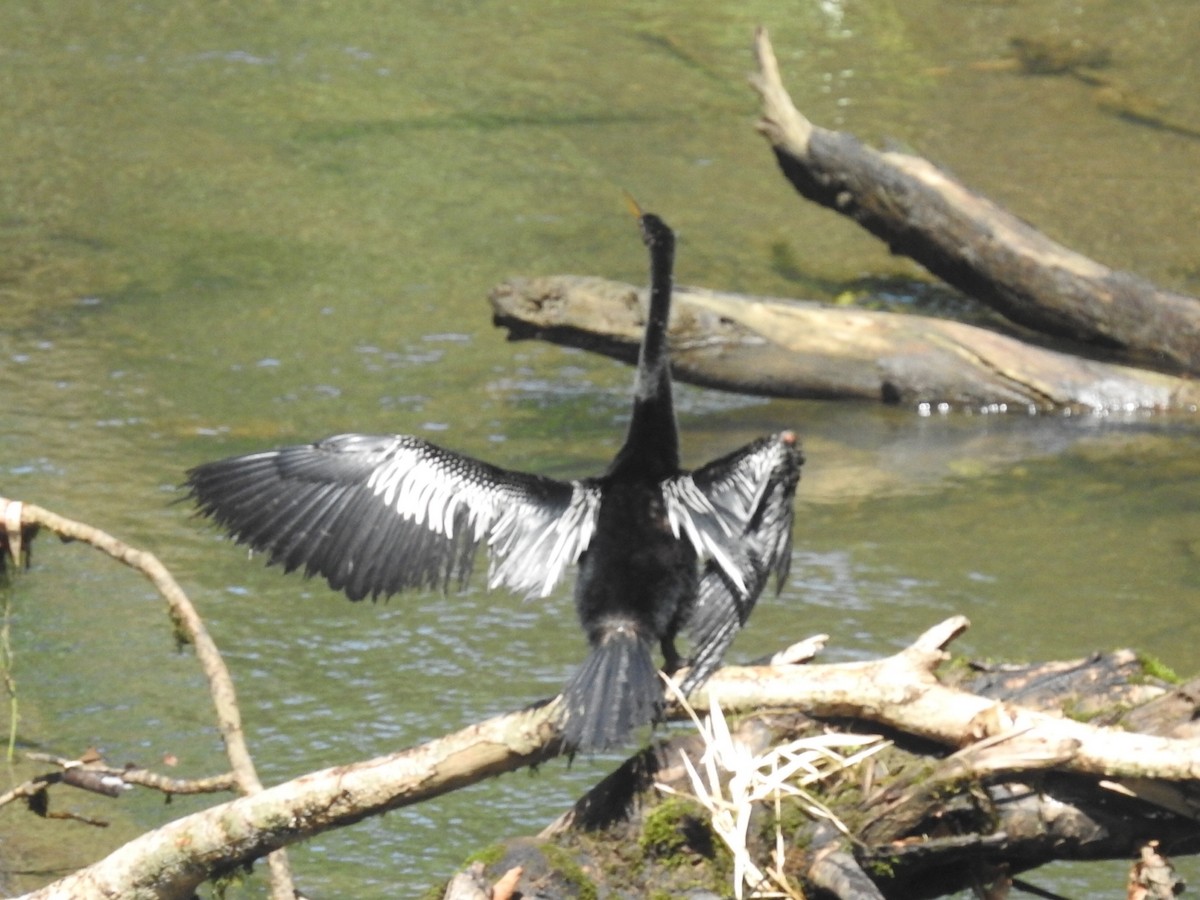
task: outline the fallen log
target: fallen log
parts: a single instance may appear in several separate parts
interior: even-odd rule
[[[871,764],[829,768],[830,776],[776,805],[768,793],[751,802],[745,813],[766,824],[779,860],[760,865],[748,854],[759,851],[760,840],[739,857],[744,872],[775,870],[785,884],[792,880],[846,885],[862,897],[865,878],[886,896],[918,896],[898,890],[931,871],[977,873],[972,863],[1004,861],[1016,871],[1050,858],[1092,858],[1130,853],[1135,839],[1157,840],[1165,854],[1200,851],[1200,744],[1194,738],[1167,737],[1124,730],[1129,719],[1117,713],[1131,704],[1173,696],[1128,652],[1104,663],[1111,671],[1091,684],[1104,685],[1102,699],[1114,708],[1106,726],[1064,717],[1056,706],[1066,689],[1088,691],[1088,678],[1063,676],[1081,664],[1038,672],[979,671],[963,667],[938,672],[947,659],[945,647],[968,626],[962,617],[947,620],[887,659],[813,666],[784,663],[723,669],[689,699],[699,710],[710,709],[710,723],[725,722],[718,710],[750,716],[727,733],[711,724],[704,727],[709,746],[722,741],[725,759],[743,760],[761,773],[780,771],[777,761],[764,768],[756,759],[813,734],[821,749],[814,767],[835,756],[828,747],[869,743]],[[99,862],[25,895],[26,899],[188,896],[202,882],[289,844],[513,770],[543,763],[561,751],[552,703],[504,714],[402,752],[318,771],[177,819],[124,845]],[[645,801],[645,785],[622,774],[604,780],[556,830],[571,826],[568,846],[582,832],[624,827],[629,811]],[[692,841],[718,856],[712,830],[706,832],[702,808],[686,798],[658,818],[658,831],[635,845],[650,854],[683,853],[690,861]],[[635,775],[693,790],[699,780],[688,771],[716,770],[707,764],[695,733],[665,748],[655,746],[626,765]],[[543,842],[520,842],[527,859],[507,859],[492,881],[519,866],[536,881],[546,872],[535,861],[548,855]],[[1195,684],[1175,691],[1171,703],[1175,724],[1196,719]],[[1028,694],[1029,683],[1058,684],[1061,692],[1043,696],[1029,707],[988,695]],[[624,875],[641,875],[645,889],[636,894],[651,894],[652,871],[627,866]],[[727,791],[715,776],[706,782],[712,791]],[[829,811],[819,822],[811,814],[813,808]],[[677,749],[691,747],[686,765]],[[843,825],[826,835],[820,825]],[[677,718],[685,715],[677,704],[669,712]],[[533,894],[530,880],[517,889]],[[537,895],[550,898],[543,881]]]
[[[1194,410],[1200,403],[1200,384],[1158,372],[1084,359],[1033,345],[975,326],[942,319],[678,288],[670,326],[673,373],[683,381],[738,392],[785,397],[871,400],[909,405],[948,406],[986,411],[1019,410]],[[647,305],[644,290],[594,277],[562,276],[511,280],[491,290],[494,323],[509,330],[510,339],[540,338],[634,362]]]
[[[1135,874],[1153,857],[1163,878],[1173,875],[1163,854],[1200,853],[1200,775],[1194,742],[1127,732],[1138,710],[1157,706],[1156,727],[1175,731],[1196,719],[1195,684],[1171,688],[1147,674],[1153,669],[1128,650],[1065,662],[1017,666],[957,664],[934,671],[946,659],[943,648],[966,624],[953,618],[932,629],[896,657],[860,663],[723,670],[711,690],[712,703],[747,709],[736,685],[764,678],[781,686],[793,677],[804,700],[793,710],[770,701],[735,724],[654,744],[607,776],[537,839],[520,838],[491,849],[483,881],[522,866],[518,888],[551,900],[589,889],[599,895],[644,896],[657,890],[671,896],[769,888],[780,897],[829,896],[840,898],[931,897],[988,884],[1012,884],[1016,876],[1051,860],[1130,859]],[[828,777],[808,781],[803,792],[758,790],[805,746],[832,747],[834,734],[867,743],[873,731],[888,738],[849,767],[830,766]],[[1133,748],[1147,741],[1172,748],[1173,763]],[[741,832],[719,827],[721,815],[746,823]],[[708,779],[720,760],[734,760],[715,782]],[[741,834],[742,846],[723,845],[726,833]],[[790,742],[790,758],[777,750]],[[819,765],[818,753],[804,764]]]
[[[1113,270],[1055,242],[1025,222],[965,186],[923,158],[904,153],[875,151],[850,135],[817,127],[798,111],[784,87],[767,33],[760,28],[755,38],[759,72],[751,79],[764,104],[758,130],[768,139],[783,173],[802,196],[847,216],[887,244],[893,253],[906,255],[949,284],[990,305],[1012,321],[1058,339],[1073,341],[1083,353],[1179,374],[1200,374],[1200,299],[1160,289],[1138,276]]]

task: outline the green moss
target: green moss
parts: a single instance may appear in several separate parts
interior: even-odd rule
[[[486,867],[494,865],[498,863],[503,859],[507,852],[505,845],[498,843],[481,849],[469,855],[464,861],[463,868],[465,868],[476,862],[480,862]]]
[[[187,627],[176,611],[172,608],[169,615],[171,624],[172,637],[175,648],[177,652],[182,651],[189,647],[193,644],[193,639]]]
[[[1156,679],[1171,685],[1182,683],[1182,679],[1175,671],[1160,660],[1148,654],[1138,653],[1138,661],[1146,678]]]
[[[770,845],[774,845],[776,826],[789,841],[795,841],[798,835],[803,834],[808,825],[812,822],[812,815],[792,798],[788,798],[780,804],[778,819],[774,814],[774,810],[769,807],[770,815],[764,817],[763,826],[761,830],[762,839]]]
[[[574,891],[577,900],[598,900],[598,890],[595,884],[570,852],[553,844],[545,844],[542,848],[542,852],[554,870],[567,884],[569,888]]]
[[[223,900],[230,889],[240,889],[244,887],[252,871],[253,862],[247,862],[216,873],[210,880],[213,897]]]
[[[682,864],[687,859],[678,859],[689,845],[688,832],[695,827],[696,820],[702,816],[707,828],[707,815],[697,803],[686,798],[676,797],[666,800],[646,815],[639,838],[639,846],[645,854],[661,860],[670,865]]]
[[[959,686],[978,676],[979,671],[975,664],[968,656],[954,655],[937,666],[937,678],[944,684],[952,686]]]
[[[664,800],[644,816],[638,841],[638,849],[643,853],[641,878],[645,884],[667,885],[657,891],[667,897],[678,896],[681,891],[700,889],[726,896],[732,883],[733,857],[728,848],[713,831],[709,812],[695,800],[683,797],[672,797]]]
[[[868,875],[872,876],[873,880],[886,880],[895,877],[894,858],[877,857],[868,861],[865,866],[866,871]]]
[[[734,857],[713,831],[707,809],[690,798],[671,797],[645,805],[640,822],[621,822],[599,832],[572,832],[556,837],[556,845],[540,845],[546,862],[569,893],[581,898],[599,897],[597,882],[612,896],[644,896],[654,900],[664,900],[698,890],[710,891],[722,897],[730,894]],[[594,880],[586,873],[599,872]]]
[[[444,896],[449,882],[443,882],[432,886],[422,893],[417,896],[416,900],[441,900]]]
[[[1065,718],[1082,723],[1121,727],[1117,722],[1133,707],[1127,704],[1120,703],[1093,707],[1089,707],[1079,702],[1073,702],[1064,705],[1062,711]]]

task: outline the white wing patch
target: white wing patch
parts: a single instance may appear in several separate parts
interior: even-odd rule
[[[703,559],[711,559],[722,569],[742,593],[747,592],[746,581],[740,568],[731,556],[730,549],[745,525],[735,516],[731,522],[726,520],[731,511],[720,511],[697,486],[689,473],[668,480],[663,483],[663,493],[669,524],[675,537],[685,536]]]
[[[514,503],[509,505],[494,524],[489,540],[490,558],[488,581],[489,588],[503,586],[527,596],[547,596],[561,577],[565,568],[574,563],[588,546],[593,535],[600,502],[599,490],[590,485],[575,481],[570,502],[565,512],[550,514],[543,508]]]
[[[398,514],[452,540],[455,536],[454,524],[459,510],[465,510],[467,526],[471,529],[471,541],[478,542],[485,536],[498,511],[493,497],[494,489],[471,478],[461,458],[448,455],[431,455],[426,444],[399,445],[385,462],[373,470],[366,486]]]
[[[370,475],[366,485],[383,503],[402,517],[454,541],[456,526],[467,530],[462,539],[474,544],[485,541],[489,552],[488,588],[504,587],[528,597],[549,596],[568,566],[576,562],[592,538],[599,506],[599,491],[592,483],[570,482],[571,494],[566,507],[548,503],[530,487],[537,484],[528,477],[487,466],[416,439],[400,440]],[[568,483],[554,482],[565,489]]]

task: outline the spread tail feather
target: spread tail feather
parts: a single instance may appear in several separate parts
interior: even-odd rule
[[[563,693],[564,713],[562,724],[564,744],[572,751],[596,751],[623,744],[634,729],[655,720],[661,712],[663,703],[663,685],[653,660],[651,646],[629,623],[619,622],[605,629],[585,661],[566,686]]]

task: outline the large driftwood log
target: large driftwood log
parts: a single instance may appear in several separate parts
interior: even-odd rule
[[[907,255],[946,282],[991,305],[1014,322],[1131,364],[1178,373],[1200,374],[1200,300],[1156,288],[1144,279],[1108,268],[1054,242],[1028,224],[974,192],[922,158],[899,152],[877,152],[849,135],[816,127],[797,110],[783,85],[767,32],[760,28],[755,41],[760,70],[753,81],[763,100],[759,129],[770,142],[783,173],[801,195],[849,217],[887,243],[892,252]]]
[[[905,831],[890,822],[920,823],[920,803],[945,802],[949,786],[966,791],[977,781],[989,783],[1006,774],[1051,771],[1071,784],[1119,797],[1137,796],[1146,809],[1143,832],[1169,838],[1187,852],[1194,852],[1200,827],[1178,811],[1188,808],[1200,777],[1200,741],[1156,736],[1090,724],[994,699],[994,676],[979,692],[942,683],[933,672],[947,658],[943,648],[966,627],[966,620],[956,617],[927,632],[910,648],[884,660],[828,665],[784,665],[724,668],[692,700],[700,708],[717,701],[726,712],[800,709],[813,719],[884,729],[931,762],[942,789],[921,793],[928,780],[910,780],[911,792],[875,793],[872,846],[899,857],[909,850],[895,845]],[[127,844],[97,863],[24,898],[185,897],[206,879],[315,834],[454,790],[494,775],[546,760],[559,751],[551,704],[546,704],[498,717],[401,753],[317,772],[177,820]],[[1004,838],[987,835],[989,851],[1003,859]],[[968,857],[978,841],[953,848]],[[936,761],[956,749],[945,764]]]
[[[741,756],[752,758],[799,737],[826,736],[832,724],[854,733],[894,722],[886,709],[905,709],[903,728],[884,728],[894,745],[810,788],[811,804],[760,796],[750,815],[746,843],[756,858],[778,860],[771,878],[778,897],[831,896],[843,899],[932,897],[989,883],[1011,883],[1013,876],[1055,859],[1123,859],[1200,852],[1200,770],[1185,750],[1166,779],[1136,777],[1138,750],[1118,736],[1139,710],[1159,708],[1154,720],[1164,729],[1190,728],[1197,715],[1194,684],[1170,690],[1153,685],[1137,655],[1122,650],[1071,662],[1024,666],[957,666],[936,682],[931,671],[944,657],[941,648],[966,622],[954,618],[933,629],[896,657],[864,663],[796,668],[785,676],[804,680],[805,709],[820,719],[796,712],[753,713],[731,731]],[[550,900],[577,895],[568,873],[585,873],[601,896],[642,896],[656,888],[673,896],[706,890],[728,896],[731,866],[703,807],[662,797],[693,794],[695,780],[681,763],[685,755],[701,773],[712,750],[694,735],[656,744],[626,762],[534,842],[518,839],[492,851],[492,879],[520,864],[524,873],[518,885]],[[764,669],[725,670],[713,693],[735,707],[733,683],[754,682]],[[1063,709],[1113,725],[1098,730],[1063,717]],[[853,672],[855,700],[839,696],[841,679]],[[746,767],[730,778],[725,807],[740,803],[731,780],[745,777]],[[1104,761],[1088,758],[1110,736],[1116,740]],[[841,821],[839,828],[810,811],[818,804]],[[572,854],[565,865],[559,855],[565,846]],[[549,839],[560,849],[544,850]]]
[[[710,387],[762,395],[827,399],[863,399],[911,405],[944,403],[974,409],[1071,409],[1097,411],[1195,408],[1200,402],[1200,383],[1164,374],[1066,355],[971,325],[941,319],[678,288],[670,325],[673,373],[682,380]],[[576,275],[512,280],[494,288],[490,296],[496,324],[509,329],[511,339],[537,337],[606,354],[631,362],[635,360],[646,308],[645,292],[625,284]]]

